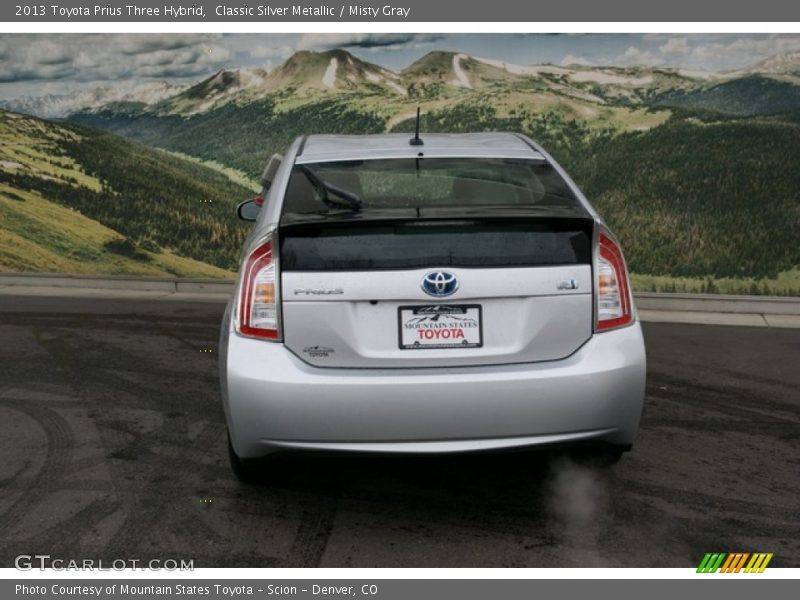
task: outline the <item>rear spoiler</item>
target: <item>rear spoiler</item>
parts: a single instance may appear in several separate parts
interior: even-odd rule
[[[261,183],[265,191],[269,190],[270,187],[281,164],[283,159],[283,155],[275,153],[271,156],[265,167],[261,177]]]
[[[514,220],[527,219],[540,220],[570,220],[575,219],[585,221],[593,220],[590,214],[581,207],[535,206],[523,207],[512,206],[508,207],[446,207],[368,208],[356,211],[346,209],[322,210],[312,213],[283,213],[280,222],[280,227],[289,227],[294,225],[346,223],[437,221],[470,220]]]

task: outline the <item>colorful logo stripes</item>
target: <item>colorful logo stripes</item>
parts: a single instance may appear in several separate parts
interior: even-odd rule
[[[766,568],[773,557],[773,553],[706,553],[696,572],[699,573],[737,573],[741,572],[748,573],[763,573]]]

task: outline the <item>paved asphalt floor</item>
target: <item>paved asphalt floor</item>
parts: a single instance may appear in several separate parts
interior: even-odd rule
[[[507,567],[660,566],[694,567],[708,551],[774,552],[773,566],[800,566],[800,334],[799,330],[649,323],[644,325],[648,354],[647,398],[639,437],[633,451],[611,469],[595,467],[552,452],[429,458],[299,457],[276,463],[258,486],[237,483],[228,468],[224,418],[218,391],[216,344],[221,303],[4,296],[0,305],[0,566],[12,566],[16,555],[37,553],[65,559],[193,559],[196,567],[323,566]]]

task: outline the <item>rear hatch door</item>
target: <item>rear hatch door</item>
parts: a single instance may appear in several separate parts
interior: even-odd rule
[[[321,367],[381,368],[436,367],[522,363],[557,360],[572,354],[591,337],[593,320],[591,250],[593,219],[585,217],[539,217],[527,215],[471,216],[463,211],[457,220],[440,215],[426,217],[417,210],[384,218],[374,212],[368,220],[356,214],[344,219],[285,218],[279,231],[284,344],[302,360]]]

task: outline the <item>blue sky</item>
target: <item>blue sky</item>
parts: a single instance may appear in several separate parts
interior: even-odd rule
[[[182,82],[198,80],[222,68],[257,66],[273,68],[297,50],[323,50],[336,47],[345,48],[364,59],[393,69],[401,69],[432,50],[452,50],[519,64],[581,64],[621,66],[643,65],[713,71],[733,70],[747,66],[772,55],[800,50],[800,35],[794,34],[392,34],[377,33],[357,34],[340,33],[321,34],[203,34],[0,34],[0,98],[63,93],[91,85],[111,85],[115,83],[160,80]]]

